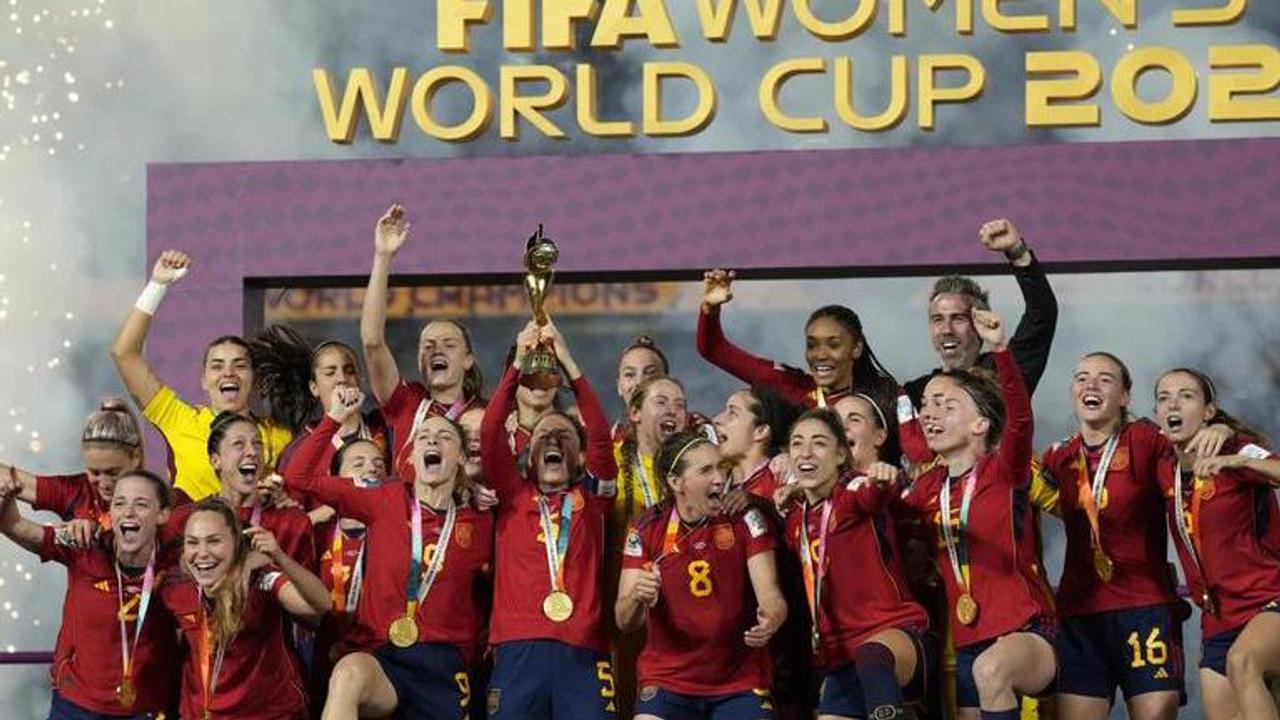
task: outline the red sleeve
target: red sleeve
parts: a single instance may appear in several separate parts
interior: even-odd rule
[[[391,394],[381,406],[382,413],[390,423],[392,418],[397,418],[406,413],[411,416],[416,410],[417,406],[425,397],[425,393],[420,390],[422,386],[416,383],[411,383],[402,378]],[[399,443],[405,439],[397,439]]]
[[[43,536],[39,554],[41,562],[56,562],[70,567],[73,556],[71,549],[56,543],[55,538],[55,527],[46,524],[43,529]]]
[[[747,508],[735,522],[739,525],[739,532],[746,540],[746,557],[750,558],[758,554],[774,550],[776,546],[775,535],[771,530],[765,515],[757,508]]]
[[[1259,460],[1273,458],[1274,454],[1268,449],[1244,436],[1237,434],[1233,440],[1223,449],[1222,454],[1231,453]],[[1246,467],[1240,467],[1225,471],[1233,474],[1242,481],[1251,484],[1273,486],[1277,484],[1275,480],[1264,474]]]
[[[513,406],[517,389],[518,371],[514,366],[508,366],[494,394],[485,409],[480,430],[480,444],[482,475],[485,482],[497,493],[500,505],[506,504],[520,491],[521,479],[517,469],[517,460],[510,447],[506,429],[506,420]]]
[[[871,515],[875,514],[886,508],[900,486],[895,483],[876,483],[863,476],[855,478],[843,488],[842,504],[848,503],[864,514]]]
[[[329,474],[329,468],[320,466],[332,444],[332,440],[340,426],[326,414],[315,427],[298,435],[283,453],[277,465],[277,473],[286,478],[293,474]]]
[[[998,446],[997,455],[1001,477],[1015,485],[1023,485],[1030,482],[1031,472],[1033,433],[1033,418],[1030,398],[1023,377],[1011,352],[1006,350],[993,354],[997,376],[1005,406],[1006,415],[1005,424]]]
[[[651,552],[646,546],[644,538],[636,523],[629,523],[623,546],[622,563],[622,569],[647,569],[650,564]]]
[[[319,501],[336,509],[339,515],[367,523],[375,517],[388,488],[399,490],[403,485],[400,479],[394,476],[390,477],[378,488],[358,488],[350,479],[331,477],[326,475],[312,474],[285,478],[286,490],[312,495]]]
[[[808,396],[814,382],[808,375],[798,369],[781,366],[769,360],[752,355],[731,343],[724,335],[720,320],[720,309],[717,305],[708,312],[700,311],[696,339],[698,353],[706,360],[744,382],[771,388],[785,396],[790,402],[807,406],[811,403]]]
[[[296,514],[290,513],[291,520],[289,525],[290,533],[288,538],[282,538],[282,548],[290,557],[313,573],[318,570],[318,555],[312,526],[307,516],[300,512]]]
[[[913,404],[905,390],[899,387],[898,391],[896,412],[897,416],[899,441],[903,455],[914,465],[923,465],[934,459],[935,455],[928,447],[924,433]]]
[[[82,488],[88,485],[87,475],[81,473],[74,475],[36,476],[36,497],[32,507],[37,510],[51,511],[64,519],[68,519],[73,515],[75,501]]]
[[[585,427],[587,436],[586,467],[589,473],[598,481],[606,482],[617,478],[618,471],[614,454],[610,429],[602,404],[587,379],[583,374],[571,383]]]

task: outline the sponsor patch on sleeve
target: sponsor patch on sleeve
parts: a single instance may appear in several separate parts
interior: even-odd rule
[[[1239,449],[1238,454],[1252,459],[1261,460],[1272,457],[1272,453],[1266,449],[1250,442]]]

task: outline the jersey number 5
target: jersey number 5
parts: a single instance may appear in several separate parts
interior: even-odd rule
[[[690,578],[689,588],[692,595],[699,598],[710,596],[714,590],[710,574],[710,564],[704,560],[694,560],[689,563],[687,567]]]

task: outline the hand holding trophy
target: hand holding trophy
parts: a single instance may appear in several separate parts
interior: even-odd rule
[[[552,239],[544,235],[540,223],[537,230],[527,241],[524,256],[525,269],[524,284],[529,299],[534,321],[540,327],[545,326],[549,320],[544,307],[545,298],[554,278],[554,265],[558,260],[559,248]],[[540,337],[536,345],[524,354],[519,379],[520,384],[533,389],[549,389],[557,387],[561,384],[559,364],[552,342],[548,337]]]

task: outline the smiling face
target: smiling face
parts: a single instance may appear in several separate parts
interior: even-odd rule
[[[863,353],[863,344],[860,338],[856,338],[839,322],[831,317],[817,317],[806,326],[806,345],[805,358],[816,385],[825,391],[845,389],[852,384],[853,364]]]
[[[167,520],[169,511],[164,507],[152,481],[143,476],[126,474],[115,483],[115,490],[110,502],[109,508],[117,558],[123,559],[132,557],[138,558],[149,554],[156,538],[157,528]]]
[[[375,443],[365,440],[355,440],[343,448],[339,470],[339,476],[353,480],[358,485],[368,487],[379,485],[386,479],[386,466],[385,459],[380,449]]]
[[[854,465],[861,467],[878,460],[881,448],[888,439],[888,433],[879,423],[879,418],[874,407],[864,398],[857,395],[850,395],[841,398],[832,408],[840,419],[844,430],[845,438],[855,459]]]
[[[236,420],[228,427],[217,448],[217,452],[209,457],[211,462],[224,487],[242,495],[252,494],[255,490],[257,482],[265,472],[264,460],[265,456],[263,442],[257,426],[248,420]]]
[[[358,388],[361,384],[356,359],[350,350],[342,345],[331,344],[324,347],[315,357],[312,364],[312,378],[309,385],[312,396],[319,400],[323,405],[327,405],[336,387]]]
[[[1082,358],[1078,363],[1072,380],[1071,395],[1077,419],[1083,424],[1098,427],[1120,421],[1130,403],[1130,395],[1123,385],[1123,369],[1109,358],[1101,355],[1092,355]]]
[[[252,399],[254,375],[248,348],[236,343],[225,342],[211,346],[206,354],[201,385],[209,399],[209,404],[215,415],[224,411],[243,413],[247,411]]]
[[[1175,371],[1166,374],[1159,379],[1155,391],[1156,419],[1171,441],[1179,445],[1188,441],[1217,414],[1215,405],[1207,400],[1203,387],[1196,377],[1184,371]]]
[[[943,368],[947,370],[967,369],[975,364],[980,353],[982,342],[974,329],[972,321],[972,303],[968,296],[957,293],[939,293],[929,303],[929,330],[931,343],[938,355]]]
[[[454,424],[444,417],[437,416],[426,419],[415,435],[412,453],[412,460],[415,469],[417,482],[424,484],[428,487],[435,488],[456,482],[460,470],[465,460],[465,455],[462,438]]]
[[[239,539],[233,536],[233,529],[221,513],[208,510],[200,510],[192,513],[188,519],[184,530],[183,563],[185,569],[202,589],[208,594],[226,576],[234,563],[239,545]]]
[[[460,327],[452,322],[436,321],[427,324],[420,333],[418,356],[419,371],[427,387],[433,392],[461,388],[467,371],[475,364],[475,358],[468,346],[467,340]]]
[[[729,397],[723,410],[713,420],[713,425],[720,440],[718,449],[723,459],[737,461],[743,458],[758,444],[768,442],[769,427],[759,423],[757,416],[752,412],[753,398],[749,391],[737,391]]]
[[[679,474],[668,477],[667,482],[680,508],[681,513],[685,520],[693,521],[720,513],[723,507],[723,495],[727,487],[725,475],[720,468],[720,454],[710,443],[703,442],[687,450],[680,458],[683,469]]]
[[[658,353],[647,347],[636,347],[625,353],[620,360],[618,369],[617,386],[617,394],[624,404],[629,403],[632,394],[640,383],[651,378],[664,374],[664,364]]]
[[[577,429],[570,419],[559,413],[545,415],[535,426],[530,439],[530,461],[537,481],[543,488],[554,488],[565,487],[577,477],[581,461],[581,448]]]
[[[790,432],[788,449],[790,465],[802,489],[812,497],[827,497],[839,477],[841,467],[848,458],[848,450],[843,438],[836,437],[827,423],[815,418],[807,418],[796,423]]]
[[[636,427],[637,436],[652,447],[656,449],[668,438],[684,428],[687,422],[687,409],[683,389],[676,383],[667,379],[658,379],[645,386],[645,396],[638,410],[632,410],[631,421]]]
[[[991,422],[979,413],[975,402],[966,390],[953,378],[943,375],[939,375],[930,380],[924,391],[920,420],[925,433],[928,446],[931,451],[942,454],[972,445],[977,441],[983,441]]]
[[[86,442],[81,445],[82,457],[86,474],[91,484],[97,491],[99,496],[106,504],[110,504],[118,478],[126,472],[138,469],[141,464],[141,452],[136,449],[129,449],[116,443]]]
[[[467,476],[470,480],[478,482],[482,473],[481,458],[480,427],[483,419],[484,407],[472,407],[466,411],[458,418],[458,422],[466,432],[467,439],[465,468]]]

